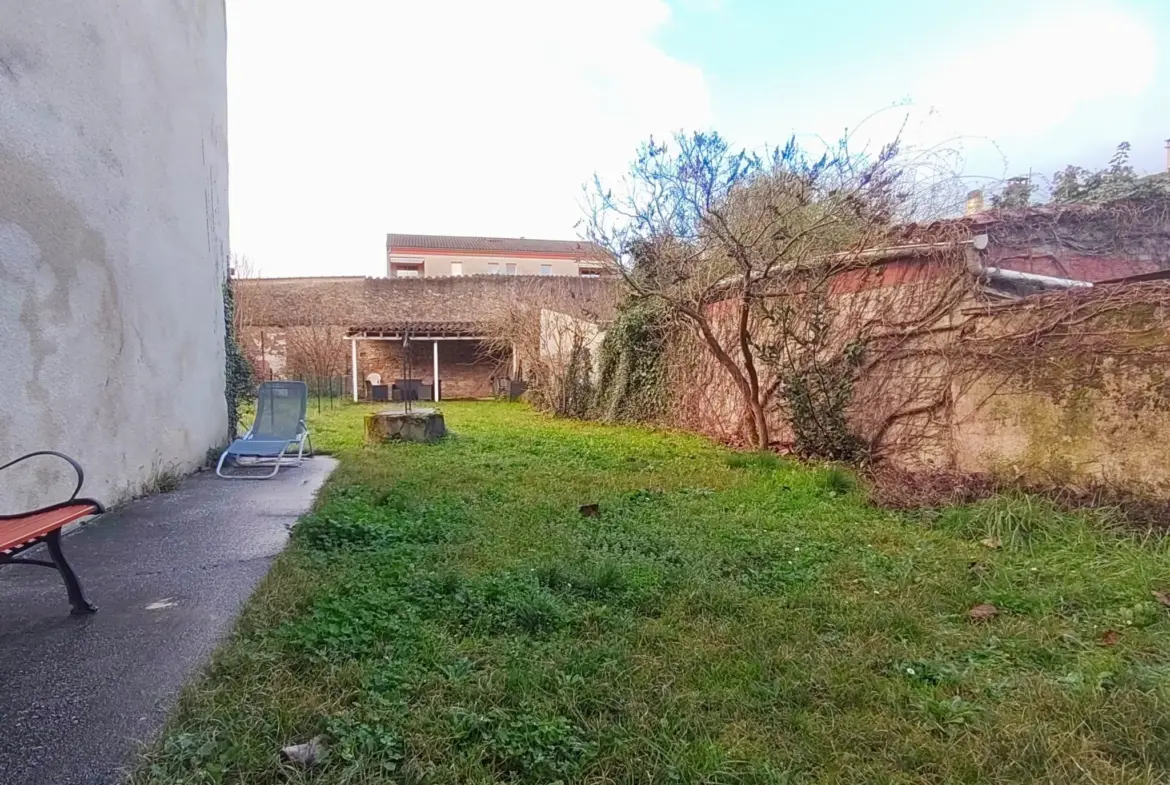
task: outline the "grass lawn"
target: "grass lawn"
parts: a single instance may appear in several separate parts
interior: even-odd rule
[[[438,445],[361,446],[362,407],[347,405],[312,417],[316,442],[342,459],[313,513],[305,518],[203,679],[187,689],[161,740],[146,751],[133,783],[483,783],[500,781],[610,783],[906,783],[937,782],[1165,783],[1170,780],[1170,612],[1151,593],[1170,590],[1170,543],[1112,531],[1100,518],[1062,514],[1034,498],[1006,498],[931,514],[906,515],[869,507],[846,474],[723,449],[694,436],[546,419],[519,404],[444,403],[454,437]],[[307,772],[278,763],[278,748],[319,735],[327,741],[327,760]],[[998,616],[973,622],[967,612],[981,602],[995,604]],[[578,505],[597,502],[599,517],[582,516]]]

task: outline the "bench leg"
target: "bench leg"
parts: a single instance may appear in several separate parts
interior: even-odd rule
[[[65,558],[61,545],[61,532],[59,528],[46,536],[46,544],[53,562],[65,584],[74,615],[90,614],[96,612],[97,608],[86,600],[77,577]]]

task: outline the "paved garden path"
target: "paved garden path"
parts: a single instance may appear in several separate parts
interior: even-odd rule
[[[269,481],[229,482],[206,472],[188,479],[178,491],[133,502],[66,537],[65,547],[90,599],[101,608],[94,617],[70,617],[64,589],[55,571],[14,566],[0,570],[0,781],[7,785],[101,785],[118,782],[137,745],[158,731],[179,690],[226,633],[241,606],[287,541],[288,529],[307,508],[335,462],[318,457]]]

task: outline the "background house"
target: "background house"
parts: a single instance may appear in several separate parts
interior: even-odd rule
[[[235,281],[240,343],[261,378],[333,378],[334,389],[365,398],[371,391],[368,381],[373,374],[385,385],[403,377],[403,339],[408,337],[412,376],[433,390],[437,378],[441,400],[482,398],[493,394],[493,379],[522,377],[511,350],[501,346],[495,338],[495,321],[517,303],[542,305],[575,318],[596,321],[611,318],[620,282],[618,277],[503,276],[392,278],[293,278],[247,279]]]
[[[387,234],[388,278],[486,275],[490,274],[511,275],[597,277],[616,274],[611,258],[603,249],[588,242],[531,239],[395,234]]]
[[[0,462],[34,450],[51,449],[75,455],[87,469],[85,493],[108,502],[135,492],[160,472],[193,468],[227,436],[222,288],[228,254],[226,39],[224,2],[162,3],[152,0],[94,3],[39,0],[4,3],[0,37],[0,348]],[[15,468],[4,473],[0,504],[5,512],[60,498],[62,478],[42,464],[22,476]]]

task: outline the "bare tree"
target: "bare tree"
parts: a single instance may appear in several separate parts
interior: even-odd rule
[[[270,362],[272,355],[270,351],[278,342],[279,332],[272,329],[273,325],[279,322],[276,306],[269,288],[257,284],[260,277],[259,269],[248,256],[233,254],[229,264],[229,270],[234,297],[234,330],[240,347],[252,369],[255,380],[267,379],[272,377]]]
[[[828,294],[830,281],[851,270],[872,263],[862,251],[886,241],[901,210],[910,204],[896,143],[885,147],[875,157],[851,153],[844,141],[821,157],[810,158],[794,143],[757,154],[734,150],[717,134],[678,135],[671,144],[649,143],[642,147],[618,193],[596,181],[589,193],[588,237],[622,259],[621,273],[636,296],[660,299],[692,328],[741,393],[751,441],[761,450],[770,444],[768,413],[771,398],[786,380],[783,372],[766,381],[763,364],[787,361],[795,367],[818,355],[815,321],[806,321],[820,306],[811,305],[812,294]],[[781,346],[762,347],[757,335],[761,318],[769,320],[794,337],[804,331],[806,340],[790,341],[782,335]],[[797,358],[796,347],[803,343],[804,361]]]
[[[306,323],[286,328],[286,373],[306,377],[311,388],[315,386],[319,396],[321,382],[326,379],[331,386],[333,378],[344,375],[348,366],[348,355],[344,338],[344,331],[340,326],[327,323],[324,317],[318,310],[309,311]]]
[[[235,285],[234,289],[235,301],[235,325],[237,334],[241,334],[242,328],[260,323],[254,320],[258,315],[256,298],[258,289]],[[248,256],[237,254],[232,254],[229,264],[229,277],[234,281],[250,280],[260,277],[258,268]]]

